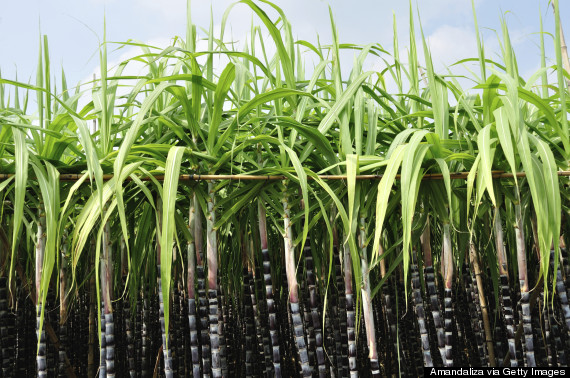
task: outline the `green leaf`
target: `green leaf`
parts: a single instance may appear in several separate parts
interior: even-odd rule
[[[229,63],[225,68],[221,75],[215,91],[213,112],[211,121],[209,127],[208,137],[207,139],[208,151],[212,152],[215,144],[218,133],[218,128],[221,122],[224,103],[228,92],[235,77],[235,64]]]
[[[166,338],[168,341],[169,317],[169,305],[171,280],[172,252],[176,227],[175,218],[175,206],[182,158],[186,149],[185,147],[172,147],[168,155],[163,186],[163,191],[162,195],[163,201],[163,219],[160,240],[161,251],[160,256],[161,272],[162,290],[164,305],[164,315]],[[168,348],[168,344],[164,347]]]

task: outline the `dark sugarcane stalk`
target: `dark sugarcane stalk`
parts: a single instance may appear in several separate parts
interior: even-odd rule
[[[561,264],[559,264],[556,274],[556,290],[561,307],[562,312],[565,322],[567,330],[567,334],[568,334],[570,338],[570,307],[569,303],[566,289],[562,274],[560,267]],[[550,253],[552,265],[554,269],[554,250],[551,250]]]
[[[209,377],[211,373],[211,362],[210,343],[208,331],[208,303],[206,293],[205,277],[204,268],[202,265],[197,265],[197,275],[199,307],[201,346],[202,366],[202,371],[203,377]]]
[[[508,273],[508,268],[504,244],[503,231],[500,213],[500,209],[496,209],[495,214],[494,229],[495,227],[495,239],[498,263],[499,267],[500,293],[500,298],[504,322],[507,329],[508,346],[509,350],[511,367],[517,367],[518,363],[515,339],[514,318],[512,303],[510,292]]]
[[[221,283],[218,283],[219,312],[218,317],[218,322],[220,342],[220,357],[222,373],[222,376],[228,376],[227,351],[227,341],[226,336],[224,332],[224,324],[226,324],[227,318],[226,306],[225,302],[224,297],[223,287]]]
[[[165,320],[164,317],[164,301],[162,288],[161,271],[161,246],[158,237],[159,233],[157,231],[157,241],[156,245],[157,255],[157,281],[159,305],[159,320],[162,338],[162,349],[164,360],[164,372],[167,378],[173,377],[173,373],[172,358],[169,341],[167,340]],[[162,216],[163,210],[162,199],[158,196],[157,202],[158,224],[156,229],[162,229]],[[172,256],[176,256],[176,250],[175,249]]]
[[[298,284],[296,274],[296,268],[293,243],[293,235],[291,223],[291,211],[288,199],[287,190],[287,183],[284,179],[283,184],[283,195],[282,199],[284,211],[284,233],[285,257],[285,264],[289,294],[289,301],[295,341],[295,343],[303,376],[307,377],[312,375],[312,370],[309,361],[308,353],[305,341],[305,335],[300,310],[299,296],[298,289]]]
[[[267,226],[265,209],[262,204],[258,201],[258,214],[259,222],[260,242],[262,251],[263,269],[263,273],[269,325],[269,331],[271,343],[271,352],[273,367],[273,373],[276,378],[281,378],[281,361],[279,345],[279,329],[277,325],[277,319],[273,285],[271,275],[271,265],[268,247],[267,234]]]
[[[267,303],[265,292],[264,280],[262,266],[262,255],[261,257],[256,254],[256,258],[254,258],[255,264],[255,287],[258,294],[259,313],[261,340],[260,351],[264,357],[265,373],[266,376],[271,376],[273,371],[272,354],[268,320]],[[254,250],[252,246],[252,251]]]
[[[135,341],[132,318],[131,305],[130,300],[126,299],[125,307],[124,305],[123,310],[123,314],[125,325],[126,336],[127,350],[128,369],[129,375],[132,378],[136,377],[135,347]],[[124,286],[126,283],[126,277],[123,278]]]
[[[100,317],[101,317],[100,326],[101,330],[100,335],[101,333],[100,339],[99,372],[99,378],[106,378],[107,374],[106,373],[106,348],[105,325],[105,318],[104,309],[102,309]],[[102,268],[101,272],[102,276],[104,274]],[[102,308],[104,305],[102,302]]]
[[[11,376],[13,364],[12,363],[12,353],[13,347],[9,335],[10,330],[8,324],[10,322],[9,317],[7,286],[7,279],[4,277],[0,277],[0,338],[2,350],[2,376],[7,377]]]
[[[390,285],[389,283],[381,288],[382,292],[382,300],[383,312],[385,315],[385,322],[387,333],[391,339],[393,348],[387,348],[392,354],[393,358],[389,359],[390,363],[396,362],[396,366],[402,362],[405,367],[407,365],[403,354],[400,354],[400,347],[398,330],[397,325],[397,316],[393,306],[393,301],[394,297],[391,295],[389,289]],[[382,280],[386,275],[386,262],[382,257],[384,254],[384,249],[381,242],[379,246],[380,264],[380,272]]]
[[[234,372],[238,370],[237,367],[240,362],[241,351],[244,347],[240,342],[242,319],[239,312],[237,303],[239,299],[235,296],[229,296],[227,303],[228,310],[227,315],[227,320],[226,324],[232,324],[232,326],[227,333],[228,349],[228,371]]]
[[[473,333],[473,338],[466,339],[467,344],[472,344],[472,349],[477,349],[478,358],[477,363],[481,366],[488,366],[487,359],[487,355],[485,346],[483,326],[481,318],[481,309],[478,301],[477,282],[473,269],[470,270],[469,265],[469,259],[470,255],[466,253],[465,257],[466,261],[463,265],[462,277],[464,282],[466,294],[467,297],[463,300],[468,300],[468,307],[470,328]],[[455,317],[459,316],[457,313]],[[468,338],[467,333],[466,336]]]
[[[131,301],[126,298],[123,301],[122,314],[124,325],[124,333],[126,337],[127,351],[126,368],[130,377],[133,378],[136,376],[135,353],[134,337],[131,307]],[[128,257],[126,251],[126,245],[124,236],[121,236],[120,246],[121,258],[121,266],[122,286],[125,290],[127,289],[128,267]]]
[[[334,365],[336,368],[336,374],[339,376],[343,376],[343,374],[348,374],[347,356],[345,352],[348,348],[346,334],[346,315],[343,310],[345,310],[344,287],[344,281],[342,275],[342,270],[339,252],[338,236],[336,228],[335,226],[333,229],[333,253],[336,287],[336,293],[332,293],[330,302],[332,310],[334,339],[335,346],[334,351]]]
[[[149,333],[150,355],[150,369],[154,377],[155,375],[159,376],[162,375],[163,367],[164,363],[160,363],[163,359],[163,346],[162,333],[160,319],[158,291],[158,287],[155,286],[152,291],[150,296],[149,317]]]
[[[6,345],[8,349],[8,363],[10,367],[10,371],[4,376],[7,378],[16,376],[17,349],[19,341],[17,337],[17,332],[15,328],[16,323],[17,299],[17,290],[20,288],[16,286],[16,280],[14,280],[11,285],[8,281],[7,297],[8,301],[8,309],[6,319]]]
[[[179,310],[179,320],[180,326],[179,335],[181,344],[179,349],[178,364],[178,376],[185,376],[187,371],[190,372],[191,370],[191,360],[187,360],[187,355],[186,351],[190,350],[189,339],[187,336],[189,333],[189,324],[185,323],[185,318],[188,319],[187,306],[186,308],[188,302],[186,298],[183,280],[181,280],[178,287],[179,295],[179,300],[178,304]]]
[[[380,368],[378,360],[378,353],[376,341],[376,332],[373,313],[371,291],[370,274],[368,266],[368,258],[366,248],[365,216],[361,213],[359,223],[359,250],[361,262],[361,266],[362,280],[361,289],[363,312],[366,331],[366,339],[369,353],[367,354],[370,361],[370,373],[372,377],[380,377]]]
[[[335,346],[334,333],[331,316],[325,316],[324,323],[324,327],[326,338],[324,344],[325,351],[328,351],[329,355],[331,356],[326,364],[326,370],[330,376],[335,376],[336,369],[333,363],[333,359],[335,354]],[[329,311],[331,311],[329,306]]]
[[[254,374],[254,345],[253,340],[254,328],[253,309],[250,280],[250,276],[247,267],[244,265],[243,272],[244,302],[245,338],[245,371],[246,377],[252,377]]]
[[[250,292],[253,313],[255,336],[256,336],[254,366],[254,370],[257,376],[258,375],[262,374],[263,368],[261,361],[264,361],[263,348],[263,344],[261,331],[261,327],[257,302],[255,285],[254,266],[250,266],[250,269],[248,270],[249,282],[249,294]],[[253,247],[248,250],[252,251]]]
[[[100,261],[100,287],[102,295],[102,299],[100,317],[100,345],[99,374],[99,378],[106,378],[107,374],[106,369],[106,330],[105,303],[105,297],[107,297],[108,290],[107,289],[107,274],[106,272],[107,266],[105,263],[105,255],[103,254]]]
[[[548,367],[553,367],[554,365],[553,353],[551,345],[552,339],[550,322],[551,318],[550,314],[551,312],[549,308],[545,308],[545,313],[543,313],[544,327],[544,340],[546,352],[546,360]],[[544,308],[544,293],[541,293],[540,300],[542,304],[539,308]]]
[[[387,308],[386,303],[388,288],[391,284],[391,279],[389,279],[381,289],[377,301],[377,313],[382,317],[381,321],[383,326],[382,333],[386,341],[385,343],[380,343],[385,360],[384,369],[385,374],[391,374],[396,370],[398,365],[397,350],[398,345],[394,338],[394,333],[392,332],[391,321],[392,316],[391,309]]]
[[[418,375],[411,350],[409,345],[411,340],[408,339],[408,330],[415,328],[409,325],[409,320],[412,313],[407,311],[406,304],[404,277],[402,266],[398,266],[397,275],[393,280],[394,281],[393,288],[395,289],[393,299],[394,300],[393,313],[395,317],[392,319],[394,338],[397,347],[396,352],[397,363],[399,367],[398,373],[407,376]]]
[[[378,295],[373,299],[373,303],[375,323],[381,326],[377,328],[378,332],[377,340],[378,338],[379,355],[384,356],[381,365],[381,373],[384,377],[389,374],[391,366],[390,362],[390,352],[392,349],[390,343],[390,336],[385,319],[386,314],[383,312],[382,301],[382,295]],[[380,341],[385,340],[384,343]]]
[[[198,313],[200,320],[200,340],[202,364],[202,373],[204,377],[209,377],[211,373],[211,358],[210,341],[208,331],[209,326],[208,321],[208,301],[206,293],[205,274],[205,261],[202,257],[203,249],[203,220],[201,209],[196,198],[195,199],[195,210],[196,212],[194,220],[195,224],[195,239],[194,241],[196,253],[197,269],[198,305]]]
[[[442,360],[445,364],[445,334],[443,320],[441,315],[439,299],[435,282],[435,273],[433,265],[431,246],[431,239],[429,217],[428,215],[426,226],[420,238],[422,247],[424,266],[424,273],[427,290],[430,300],[430,306],[437,336],[438,346]]]
[[[141,292],[142,300],[142,310],[141,333],[141,360],[142,358],[141,371],[142,377],[148,377],[150,374],[150,360],[149,356],[150,352],[150,345],[148,327],[150,320],[149,307],[149,303],[148,294],[144,296],[144,292]]]
[[[452,327],[453,317],[452,296],[453,274],[453,259],[451,246],[450,223],[444,223],[443,250],[444,282],[444,304],[445,346],[445,358],[444,365],[451,368],[453,365],[453,336]]]
[[[256,367],[255,328],[254,304],[255,300],[255,295],[252,283],[253,276],[249,270],[250,269],[248,248],[249,244],[245,232],[241,228],[239,236],[241,251],[243,272],[242,272],[243,286],[243,313],[245,337],[245,373],[246,377],[253,377],[258,373]]]
[[[412,262],[411,266],[412,278],[411,280],[412,284],[412,297],[415,308],[420,335],[421,344],[423,361],[425,367],[433,367],[433,362],[430,349],[428,328],[425,315],[424,303],[421,291],[421,285],[417,263],[417,252],[415,248],[412,251]]]
[[[314,273],[314,267],[310,240],[307,236],[305,243],[304,252],[307,275],[307,282],[309,293],[309,297],[311,320],[311,324],[313,329],[315,341],[315,352],[317,361],[318,373],[319,377],[326,377],[327,373],[324,350],[323,347],[323,340],[319,310],[320,304],[319,296]]]
[[[112,260],[112,247],[109,222],[107,222],[104,227],[103,236],[103,258],[101,270],[103,276],[101,285],[104,308],[105,332],[105,355],[106,377],[115,377],[115,343],[114,330],[115,326],[114,322],[111,293],[113,289]]]
[[[561,337],[563,332],[560,332],[558,323],[555,318],[554,313],[550,313],[550,322],[552,330],[552,333],[554,337],[554,344],[556,352],[556,358],[557,366],[563,367],[567,367],[567,362],[565,349]]]
[[[210,342],[211,348],[211,361],[212,377],[217,378],[222,376],[220,352],[220,344],[218,318],[217,278],[218,270],[217,232],[214,226],[216,218],[215,209],[215,194],[213,182],[208,181],[208,195],[207,203],[208,207],[207,224],[207,250],[208,272],[208,293]]]
[[[552,334],[554,335],[554,341],[556,352],[556,357],[558,366],[566,366],[567,362],[566,357],[566,352],[568,348],[568,343],[566,343],[566,348],[563,347],[563,343],[561,339],[561,334],[558,330],[558,322],[556,321],[554,311],[550,315],[550,322],[552,330]],[[561,264],[564,268],[564,283],[566,287],[566,297],[568,298],[570,291],[570,267],[567,260],[564,256],[566,255],[566,244],[562,235],[560,238],[560,256]],[[561,309],[561,305],[556,308]],[[566,340],[570,341],[567,337]],[[560,299],[557,300],[560,302]],[[565,330],[568,332],[568,329]]]
[[[475,276],[469,273],[468,253],[466,253],[463,269],[458,269],[457,273],[459,278],[456,282],[456,289],[454,292],[454,310],[455,326],[457,331],[456,338],[456,354],[457,358],[455,362],[458,366],[465,366],[475,363],[479,366],[488,366],[486,348],[484,340],[483,324],[481,318],[481,312],[479,303],[477,297],[476,281]],[[472,361],[477,353],[479,358],[475,361]],[[466,303],[470,304],[468,306],[462,305]]]
[[[30,365],[29,357],[33,355],[34,351],[33,347],[30,347],[29,339],[33,339],[32,333],[29,330],[29,319],[31,319],[31,313],[29,310],[29,303],[26,299],[25,295],[25,291],[20,285],[17,288],[16,320],[15,326],[17,345],[16,366],[15,375],[22,377],[35,374],[30,369]],[[0,301],[2,300],[2,296],[1,292],[2,288],[2,280],[0,277]],[[0,322],[4,324],[1,314],[0,316]],[[8,375],[4,375],[4,377],[8,377]]]
[[[352,378],[358,376],[357,363],[356,331],[355,329],[356,325],[356,320],[355,307],[353,295],[352,274],[352,269],[351,258],[348,243],[346,240],[343,246],[344,252],[343,258],[344,268],[344,281],[346,304],[346,308],[348,347],[348,357],[350,376]]]
[[[89,331],[88,348],[88,353],[87,374],[91,377],[95,376],[96,368],[96,361],[95,357],[97,328],[96,314],[97,302],[96,297],[95,280],[95,276],[93,275],[90,280],[89,289],[89,323],[88,327]]]
[[[125,365],[129,362],[125,352],[125,343],[124,339],[125,333],[123,321],[124,307],[124,300],[117,300],[114,309],[113,314],[113,318],[115,326],[114,332],[115,340],[114,338],[115,348],[115,372],[116,376],[126,377],[128,369]]]
[[[67,251],[66,234],[64,234],[63,241],[60,265],[60,270],[59,275],[60,279],[59,296],[60,301],[59,308],[60,306],[59,319],[59,347],[58,354],[59,358],[58,371],[58,376],[63,377],[67,374],[65,373],[66,366],[65,362],[66,352],[65,347],[67,343],[67,304],[66,281],[66,257]]]
[[[283,360],[283,376],[292,376],[299,377],[299,372],[297,366],[296,348],[291,318],[291,309],[288,303],[289,292],[288,288],[287,275],[286,269],[281,269],[281,285],[282,289],[278,304],[279,305],[278,318],[280,327],[281,343],[281,347],[284,353]]]
[[[528,279],[526,253],[525,247],[524,236],[522,213],[519,195],[517,191],[517,203],[515,203],[515,214],[516,220],[515,229],[517,252],[517,256],[519,279],[520,285],[522,318],[523,324],[524,340],[523,347],[526,358],[527,366],[532,367],[536,367],[534,352],[531,311],[530,306],[530,296]]]
[[[95,354],[96,352],[97,319],[97,314],[96,310],[98,306],[97,304],[96,285],[96,278],[94,274],[92,274],[89,283],[89,316],[88,330],[89,334],[88,339],[88,352],[87,373],[89,377],[94,377],[96,373],[96,359]],[[90,260],[91,266],[93,266],[95,254],[94,247],[94,238],[91,238],[90,251]]]
[[[173,371],[176,371],[178,376],[180,374],[184,375],[184,371],[180,372],[180,366],[184,364],[182,359],[182,364],[180,364],[181,357],[183,350],[184,345],[183,340],[181,333],[180,312],[180,302],[179,281],[177,278],[173,284],[173,297],[172,306],[173,310],[172,312],[174,329],[173,327],[172,331],[172,335],[171,339],[178,341],[174,343],[170,348],[172,352],[173,358]],[[174,277],[179,276],[175,270]],[[174,266],[174,260],[173,263]]]
[[[471,324],[475,333],[476,342],[481,366],[489,366],[488,347],[485,343],[485,332],[483,320],[483,309],[479,300],[479,285],[477,281],[477,276],[472,268],[471,271],[467,270],[466,274],[470,284],[469,286],[470,290],[473,311],[471,317]],[[466,254],[466,258],[470,258],[470,254]],[[469,265],[467,265],[467,269],[469,269]],[[470,266],[473,266],[472,261]]]
[[[483,325],[485,334],[485,341],[486,343],[489,361],[489,366],[494,367],[496,366],[496,362],[491,328],[488,311],[487,302],[484,293],[483,281],[481,275],[482,275],[474,244],[471,241],[470,246],[470,258],[473,268],[476,280],[476,285],[478,298],[479,308],[480,308],[483,321]]]
[[[38,346],[36,358],[37,364],[37,376],[41,378],[43,377],[47,377],[47,363],[46,358],[47,350],[45,332],[45,323],[40,332],[42,310],[45,305],[42,301],[40,288],[41,282],[42,271],[45,249],[45,234],[44,232],[46,219],[43,206],[40,202],[39,211],[39,219],[37,233],[37,238],[35,262],[35,278],[36,300],[36,333],[38,342]]]
[[[46,356],[48,369],[47,372],[49,377],[57,376],[57,353],[58,347],[54,348],[50,347],[51,345],[47,344],[47,337],[46,340],[46,349],[47,351]],[[52,291],[48,291],[45,306],[46,310],[47,309],[55,308],[55,293]],[[49,310],[44,313],[46,319],[51,319],[52,314]],[[57,325],[57,312],[55,318],[56,323]]]
[[[187,285],[188,307],[188,316],[190,335],[190,345],[192,369],[192,377],[200,377],[200,360],[199,347],[196,310],[195,289],[196,250],[195,241],[197,237],[195,224],[197,215],[196,213],[199,206],[195,193],[191,201],[189,212],[189,224],[188,228],[193,241],[188,242],[187,249]]]
[[[159,320],[162,337],[162,349],[164,360],[164,372],[167,378],[174,376],[172,361],[172,356],[170,346],[170,342],[167,342],[165,321],[164,316],[164,301],[162,291],[162,283],[160,271],[161,268],[160,263],[157,267],[157,282],[158,286],[159,308]],[[168,345],[168,347],[165,346]]]
[[[137,378],[141,375],[142,361],[142,331],[141,327],[142,323],[142,313],[143,309],[141,296],[139,292],[136,297],[135,310],[134,336],[135,342],[135,366]]]
[[[568,334],[570,338],[570,307],[568,299],[566,286],[563,278],[562,273],[560,268],[561,262],[558,266],[556,274],[556,292],[557,292],[566,326]],[[552,267],[554,268],[554,264],[555,254],[553,248],[550,252],[551,262]]]
[[[461,304],[466,302],[468,300],[464,295],[466,290],[461,290],[460,284],[461,286],[460,280],[456,280],[456,289],[451,293],[453,294],[452,298],[453,322],[455,327],[451,329],[455,332],[454,337],[454,352],[455,356],[454,363],[458,366],[464,366],[468,363],[464,359],[466,353],[460,353],[466,350],[467,346],[466,339],[465,341],[466,329],[464,319],[467,317],[464,311],[464,308],[456,308],[455,304]],[[458,274],[461,278],[461,272],[458,268]],[[480,320],[476,320],[479,324]]]
[[[304,271],[305,275],[301,280],[300,291],[300,306],[302,314],[303,326],[305,333],[305,342],[307,349],[309,360],[309,365],[313,369],[315,366],[315,347],[316,345],[314,331],[311,320],[310,311],[309,295],[308,290],[306,275],[306,267]]]

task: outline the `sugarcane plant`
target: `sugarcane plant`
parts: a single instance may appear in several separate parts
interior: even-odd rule
[[[2,376],[206,376],[259,376],[294,377],[422,375],[424,366],[565,366],[570,348],[570,271],[567,249],[570,226],[570,137],[567,118],[566,54],[557,1],[553,1],[556,32],[548,34],[541,29],[541,68],[529,78],[520,76],[506,21],[502,20],[498,61],[487,58],[473,6],[478,55],[462,60],[479,66],[470,88],[452,72],[437,73],[418,15],[410,3],[408,56],[401,59],[395,18],[393,51],[378,45],[341,44],[331,8],[331,44],[297,40],[284,11],[269,1],[244,0],[226,10],[217,35],[213,18],[202,36],[193,22],[188,0],[186,34],[164,49],[129,41],[119,46],[136,46],[142,53],[109,68],[105,33],[99,45],[100,73],[89,83],[69,89],[63,72],[56,86],[46,37],[41,37],[35,84],[0,77],[0,292],[0,339]],[[227,36],[228,24],[235,6],[248,8],[256,19],[246,40],[238,43]],[[547,68],[544,35],[553,37],[556,64]],[[123,72],[135,62],[146,67],[137,77]],[[556,70],[557,82],[549,82],[548,68]],[[345,69],[347,53],[353,58],[352,67]],[[27,103],[36,93],[37,110]],[[208,48],[198,49],[202,37]]]

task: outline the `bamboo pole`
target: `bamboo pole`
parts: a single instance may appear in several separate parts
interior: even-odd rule
[[[193,181],[216,180],[231,180],[244,181],[248,180],[261,181],[270,181],[285,180],[289,177],[282,175],[249,175],[245,174],[223,175],[184,174],[179,176],[179,181]],[[497,179],[519,177],[526,177],[526,172],[518,172],[515,174],[502,171],[492,171],[492,178]],[[67,181],[71,182],[78,181],[86,174],[60,174],[60,181]],[[317,175],[318,178],[324,180],[347,180],[347,175]],[[357,175],[355,180],[379,180],[383,178],[383,174],[376,174],[372,175]],[[422,181],[433,180],[441,180],[445,177],[440,173],[427,174],[422,177]],[[469,172],[457,172],[455,173],[450,173],[450,179],[467,179]],[[563,177],[570,177],[570,171],[557,171],[557,175]],[[5,180],[14,176],[14,174],[5,174],[0,174],[0,180]],[[111,180],[114,176],[113,174],[105,174],[102,179],[105,181]],[[164,175],[158,175],[153,177],[156,181],[164,181]],[[150,181],[151,177],[138,177],[143,181]],[[400,175],[396,175],[396,179],[400,180]],[[307,176],[308,179],[315,179],[311,176]],[[128,177],[125,181],[132,181]]]

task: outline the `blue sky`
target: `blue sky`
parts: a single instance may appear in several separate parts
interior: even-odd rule
[[[70,85],[89,79],[99,66],[97,48],[103,33],[103,19],[106,15],[107,41],[123,41],[134,39],[155,45],[166,46],[174,36],[185,36],[186,0],[21,0],[4,2],[0,16],[0,67],[3,77],[13,79],[17,68],[19,80],[34,82],[40,31],[48,36],[52,70],[57,77],[63,66]],[[404,54],[408,44],[408,2],[382,0],[370,1],[322,0],[275,0],[276,4],[283,8],[292,25],[295,37],[315,42],[318,33],[323,44],[329,42],[331,33],[328,6],[332,8],[341,43],[363,44],[377,42],[391,51],[393,34],[392,19],[395,13],[398,24],[400,49]],[[476,10],[489,55],[500,50],[494,30],[500,33],[500,20],[502,16],[506,18],[517,55],[521,74],[527,77],[539,68],[539,14],[543,16],[545,31],[552,33],[554,28],[553,13],[546,0],[476,0]],[[412,3],[419,9],[424,31],[429,40],[434,62],[440,71],[447,65],[463,58],[475,57],[477,53],[470,0],[419,0]],[[216,36],[218,35],[223,12],[234,0],[194,0],[192,4],[193,20],[199,27],[208,28],[210,7],[213,12]],[[247,5],[239,4],[231,12],[226,36],[238,40],[244,40],[253,16]],[[139,52],[133,48],[127,48],[109,54],[110,65]],[[569,33],[570,7],[562,1],[561,18]],[[547,37],[547,54],[553,64],[555,57],[550,37]],[[416,32],[419,37],[419,28],[416,22]],[[255,17],[253,23],[262,24]]]

